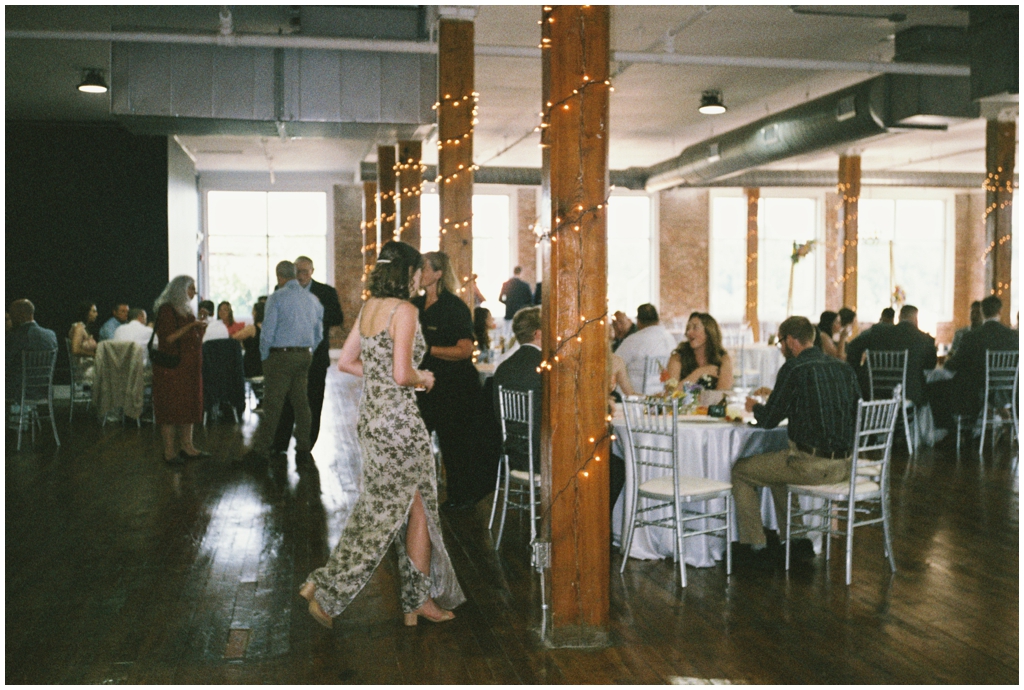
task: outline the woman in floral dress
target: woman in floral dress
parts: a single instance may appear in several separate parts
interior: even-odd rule
[[[332,627],[332,618],[340,614],[369,580],[393,541],[397,539],[402,603],[406,625],[416,625],[419,616],[438,623],[455,617],[450,609],[466,601],[442,541],[438,513],[435,470],[427,432],[416,404],[413,388],[429,390],[435,385],[432,372],[414,369],[413,362],[422,359],[426,346],[418,325],[418,311],[408,300],[419,288],[422,260],[420,253],[408,244],[392,241],[384,244],[368,283],[370,296],[342,349],[338,369],[364,378],[357,428],[363,463],[363,491],[327,564],[311,573],[299,594],[309,601],[309,612],[322,626]]]

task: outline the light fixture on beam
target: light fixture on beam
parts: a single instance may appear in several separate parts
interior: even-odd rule
[[[701,102],[698,110],[701,114],[710,115],[717,115],[725,113],[727,109],[724,105],[721,92],[716,90],[707,90],[702,93]]]
[[[83,70],[83,77],[81,82],[77,87],[79,91],[86,93],[107,93],[108,87],[103,76],[103,70],[96,68],[87,68]]]

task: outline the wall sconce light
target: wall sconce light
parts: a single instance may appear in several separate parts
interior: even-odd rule
[[[707,90],[702,93],[701,104],[698,109],[701,114],[710,115],[716,115],[725,113],[727,109],[724,105],[721,92],[716,90]]]
[[[83,77],[81,82],[77,87],[79,91],[86,93],[107,93],[108,87],[103,76],[103,70],[96,68],[87,68],[83,70]]]

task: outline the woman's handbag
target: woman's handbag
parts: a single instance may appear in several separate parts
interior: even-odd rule
[[[180,355],[176,355],[160,351],[161,350],[153,348],[153,341],[155,334],[155,327],[148,344],[148,350],[150,362],[154,365],[166,368],[175,368],[180,362]]]

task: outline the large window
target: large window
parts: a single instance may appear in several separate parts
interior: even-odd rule
[[[762,197],[759,204],[758,291],[758,316],[760,321],[778,323],[785,319],[790,289],[790,276],[792,267],[793,289],[792,315],[804,315],[816,322],[822,301],[823,285],[820,274],[823,269],[820,223],[819,199],[804,197]],[[745,197],[730,195],[712,196],[710,258],[710,310],[717,320],[724,323],[736,323],[745,320],[746,290],[746,259],[747,205]],[[791,259],[794,244],[801,245],[812,240],[816,242],[811,253],[793,266]]]
[[[952,320],[952,257],[949,252],[951,240],[947,226],[947,203],[944,199],[880,198],[862,198],[859,203],[858,244],[858,312],[861,321],[874,321],[882,309],[891,305],[894,292],[898,287],[905,295],[905,302],[918,307],[920,327],[935,333],[935,323]]]
[[[276,285],[275,266],[281,260],[292,260],[301,255],[309,256],[321,273],[326,273],[327,203],[326,193],[317,192],[208,191],[207,197],[208,261],[209,291],[200,298],[231,302],[237,320],[250,320],[252,306],[260,295],[269,295]]]
[[[620,310],[629,315],[635,315],[637,307],[642,304],[654,302],[652,286],[652,214],[650,197],[643,195],[616,195],[609,198],[607,218],[607,245],[608,261],[607,278],[608,286],[607,291],[609,314]]]

